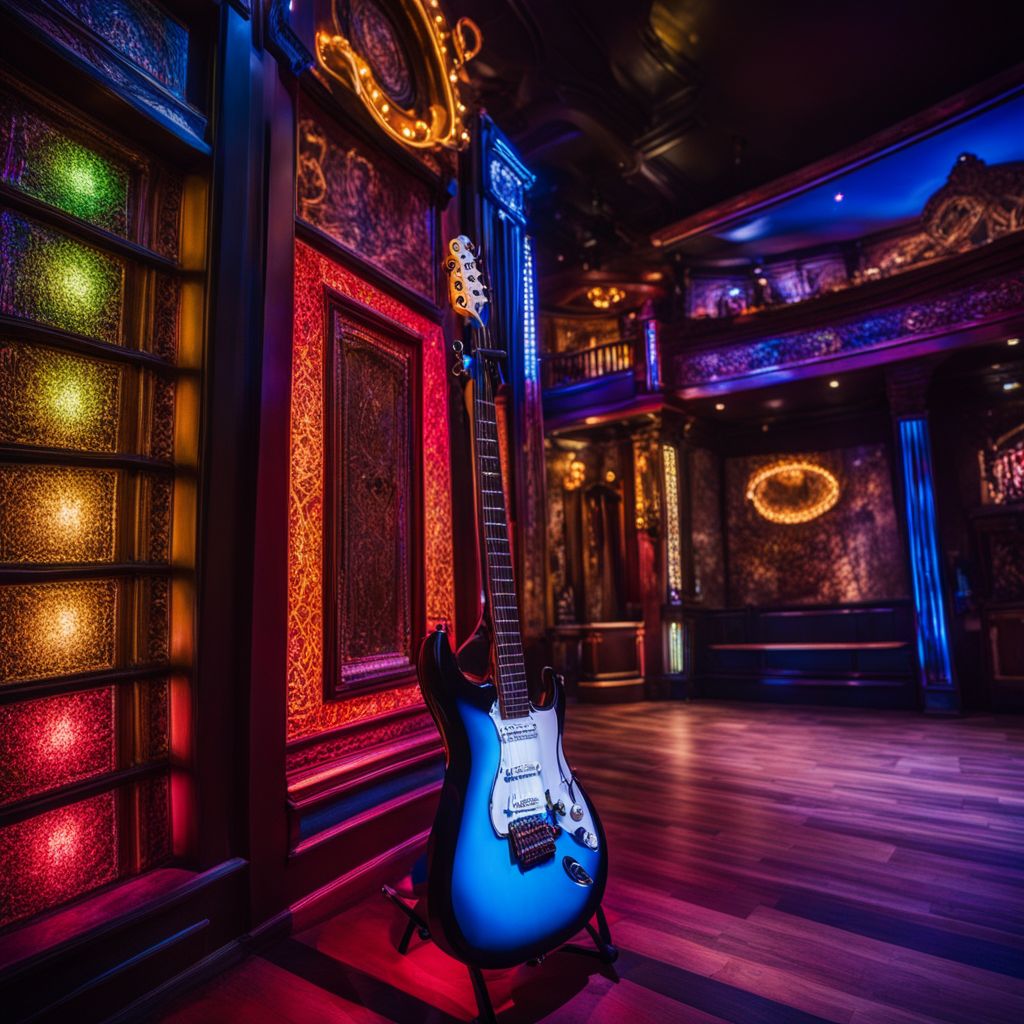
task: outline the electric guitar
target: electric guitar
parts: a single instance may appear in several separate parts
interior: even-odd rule
[[[419,684],[442,736],[446,753],[445,779],[429,845],[427,905],[433,939],[453,956],[476,967],[506,968],[547,954],[585,926],[599,908],[607,876],[607,842],[599,819],[563,754],[564,694],[561,678],[547,668],[534,703],[527,686],[509,541],[494,400],[494,378],[505,353],[491,344],[487,291],[471,240],[461,235],[450,242],[446,264],[452,308],[471,325],[475,346],[455,341],[455,373],[467,379],[485,609],[475,634],[459,652],[482,645],[488,653],[484,675],[475,678],[463,671],[442,626],[423,642],[418,661]]]

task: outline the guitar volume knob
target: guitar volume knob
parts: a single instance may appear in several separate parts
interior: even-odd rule
[[[582,820],[584,813],[583,807],[578,804],[573,804],[570,810],[570,816],[572,820],[578,822]],[[560,813],[564,814],[564,810]]]
[[[583,845],[592,850],[598,849],[598,840],[595,834],[589,831],[585,827],[581,826],[574,832],[574,837]]]

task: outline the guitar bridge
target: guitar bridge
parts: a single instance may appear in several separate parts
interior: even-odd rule
[[[559,830],[548,823],[545,815],[539,814],[518,819],[509,825],[509,835],[515,858],[523,869],[526,870],[554,856],[555,850],[555,837]]]

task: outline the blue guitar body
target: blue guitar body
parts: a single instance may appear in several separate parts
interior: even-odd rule
[[[470,682],[460,670],[446,633],[441,628],[426,638],[419,657],[419,677],[424,696],[442,735],[446,751],[446,775],[429,847],[428,911],[432,936],[451,956],[478,967],[510,967],[549,953],[585,926],[600,905],[607,874],[606,842],[601,823],[567,764],[560,748],[565,705],[561,682],[551,674],[553,692],[549,707],[531,706],[528,716],[502,721],[494,684]],[[529,867],[517,860],[508,835],[498,835],[521,811],[509,811],[509,804],[542,793],[545,803],[538,814],[553,832],[554,852]],[[507,782],[508,768],[516,769],[518,762],[541,765],[536,778]],[[502,737],[509,728],[514,738]]]

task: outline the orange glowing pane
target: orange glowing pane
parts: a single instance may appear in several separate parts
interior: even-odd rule
[[[114,666],[117,583],[112,580],[89,580],[36,584],[17,584],[0,586],[0,684],[81,672],[107,670]]]
[[[0,563],[83,563],[113,561],[114,557],[118,474],[116,470],[41,466],[0,466]]]
[[[118,448],[122,370],[116,365],[68,353],[15,342],[4,343],[0,353],[0,436],[7,442],[110,453]]]

